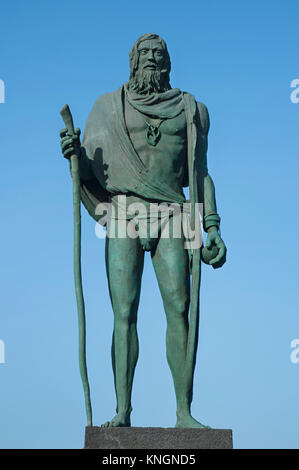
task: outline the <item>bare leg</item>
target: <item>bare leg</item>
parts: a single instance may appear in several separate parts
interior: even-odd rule
[[[176,427],[189,428],[201,428],[206,427],[192,417],[190,413],[192,397],[192,385],[187,383],[184,377],[185,359],[186,355],[188,331],[188,315],[190,295],[189,257],[182,238],[173,238],[160,238],[155,251],[152,255],[152,259],[162,297],[167,320],[166,346],[168,363],[170,367],[174,383],[177,405],[177,420]]]
[[[126,238],[106,239],[106,267],[109,286],[109,290],[114,316],[114,327],[111,352],[112,354],[112,362],[117,403],[116,416],[110,421],[102,425],[103,427],[120,426],[131,426],[130,415],[132,410],[131,401],[131,397],[133,378],[138,356],[138,341],[136,324],[144,260],[144,253],[141,247],[138,239],[132,239],[128,237]]]

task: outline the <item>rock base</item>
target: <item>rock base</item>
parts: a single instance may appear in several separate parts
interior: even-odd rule
[[[85,449],[233,449],[232,434],[232,430],[228,429],[189,429],[149,427],[126,427],[104,428],[93,426],[87,426],[85,433]]]

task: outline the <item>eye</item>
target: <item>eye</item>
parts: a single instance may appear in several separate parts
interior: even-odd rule
[[[145,55],[147,54],[148,50],[146,49],[141,49],[140,52],[140,54]]]

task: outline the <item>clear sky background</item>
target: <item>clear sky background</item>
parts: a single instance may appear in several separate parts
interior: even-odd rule
[[[298,285],[298,170],[299,105],[291,102],[291,81],[299,77],[298,54],[298,25],[299,5],[297,1],[168,1],[49,1],[15,0],[0,3],[0,77],[5,83],[5,103],[0,105],[1,199],[0,338],[5,344],[5,363],[0,365],[0,448],[83,448],[85,418],[84,403],[77,358],[77,318],[72,269],[72,185],[67,163],[60,154],[59,131],[63,126],[59,111],[66,102],[70,105],[76,126],[83,130],[92,105],[99,95],[116,89],[129,79],[128,53],[135,40],[146,31],[160,34],[167,42],[172,62],[171,84],[194,95],[208,106],[211,120],[208,161],[209,170],[215,183],[222,234],[228,249],[227,264],[219,271],[203,265],[199,350],[194,385],[193,416],[212,427],[233,429],[234,448],[299,448],[299,365],[291,362],[291,340],[299,338]],[[140,355],[134,382],[132,426],[175,426],[175,398],[165,352],[165,316],[149,255],[146,256],[139,315]],[[104,264],[104,241],[95,237],[95,223],[82,209],[82,258],[87,320],[87,357],[95,426],[115,415],[115,400],[110,355],[113,316],[108,294]]]

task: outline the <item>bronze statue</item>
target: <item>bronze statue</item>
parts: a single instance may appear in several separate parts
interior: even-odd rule
[[[138,355],[137,314],[145,251],[149,251],[157,278],[167,319],[167,333],[166,338],[167,358],[172,374],[177,404],[177,428],[206,427],[191,416],[191,407],[194,371],[198,337],[200,270],[201,259],[218,269],[226,261],[226,249],[219,232],[220,218],[217,214],[214,185],[207,168],[207,140],[209,128],[209,117],[207,109],[203,103],[195,101],[193,96],[170,86],[169,77],[171,65],[165,41],[155,34],[145,34],[136,41],[130,53],[130,79],[119,90],[100,96],[94,105],[87,121],[83,139],[80,145],[79,131],[68,133],[65,128],[61,133],[62,154],[67,158],[74,154],[78,155],[81,199],[91,216],[108,227],[113,236],[106,236],[106,266],[109,290],[114,314],[114,327],[112,343],[112,362],[117,403],[116,416],[102,426],[130,426],[132,384]],[[198,246],[186,247],[186,235],[176,236],[172,224],[167,236],[162,236],[164,220],[162,214],[151,216],[153,207],[182,208],[186,202],[183,187],[189,187],[190,203],[189,221],[191,230],[200,230],[196,222],[198,203],[203,205],[203,223],[207,236],[205,248]],[[110,207],[109,217],[97,208],[103,203]],[[124,227],[132,231],[125,236],[119,234]],[[174,210],[171,219],[177,219]]]

